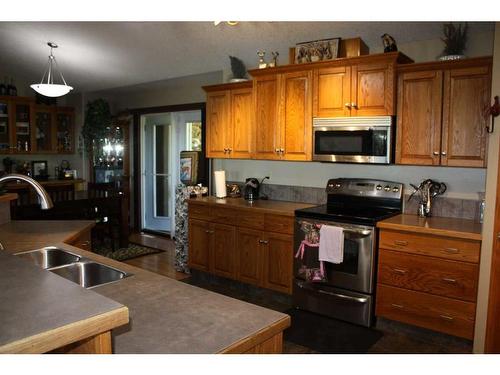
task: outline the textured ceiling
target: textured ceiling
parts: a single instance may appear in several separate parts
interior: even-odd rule
[[[0,70],[29,81],[39,81],[46,65],[48,52],[47,41],[54,41],[61,46],[55,51],[55,55],[67,81],[78,91],[92,91],[119,87],[230,68],[227,55],[237,55],[250,67],[256,67],[256,50],[279,50],[281,64],[288,61],[288,48],[298,42],[333,37],[347,38],[360,36],[374,51],[380,48],[380,35],[386,32],[392,35],[398,43],[439,38],[442,34],[442,23],[406,22],[242,22],[233,28],[223,23],[216,27],[210,22],[66,22],[0,22]],[[471,23],[470,32],[488,32],[494,29],[494,23]]]

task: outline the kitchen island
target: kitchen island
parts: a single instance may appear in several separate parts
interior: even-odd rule
[[[282,348],[282,333],[290,324],[290,316],[214,293],[119,262],[115,261],[67,244],[88,229],[89,222],[81,221],[60,222],[56,221],[13,221],[0,226],[0,240],[8,253],[12,253],[53,245],[126,272],[133,275],[119,281],[84,291],[102,296],[128,308],[130,320],[128,324],[113,330],[113,353],[280,353]],[[77,285],[60,277],[59,283]],[[22,320],[15,319],[11,324],[22,324]],[[5,321],[0,321],[0,332],[3,328]]]

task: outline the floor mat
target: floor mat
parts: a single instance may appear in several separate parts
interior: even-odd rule
[[[157,249],[143,246],[132,243],[129,243],[129,246],[125,248],[121,248],[117,250],[113,251],[108,248],[104,247],[97,247],[93,249],[93,252],[107,257],[115,260],[122,261],[134,258],[141,256],[163,252],[162,250]]]
[[[294,343],[311,349],[317,352],[330,354],[339,353],[359,354],[366,353],[383,335],[380,331],[329,318],[313,313],[292,308],[284,312],[290,315],[292,320],[291,327],[284,331],[284,339]]]

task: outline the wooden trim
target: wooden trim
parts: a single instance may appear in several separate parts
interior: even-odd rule
[[[253,86],[251,78],[250,80],[244,82],[226,83],[211,85],[206,86],[202,86],[202,89],[206,92],[210,92],[227,90],[244,89],[252,88]]]
[[[129,321],[129,312],[127,307],[123,306],[115,310],[86,319],[65,325],[52,330],[47,331],[9,343],[0,347],[0,353],[21,354],[28,354],[45,353],[50,351],[103,333],[120,326],[127,324]]]
[[[393,52],[389,53],[376,54],[347,58],[341,58],[333,60],[309,63],[301,64],[292,64],[280,66],[272,68],[256,69],[249,70],[248,73],[254,77],[270,74],[278,74],[293,71],[299,71],[333,67],[341,65],[351,65],[365,63],[372,63],[382,61],[393,61],[400,64],[406,64],[413,63],[413,60],[400,52]]]
[[[18,194],[14,193],[5,193],[7,194],[0,195],[0,202],[6,202],[18,199]]]
[[[275,340],[279,340],[280,336],[284,330],[291,325],[291,320],[290,316],[287,316],[261,330],[234,343],[218,352],[220,354],[233,354],[244,353],[248,352],[262,344],[271,339]],[[278,338],[274,337],[278,335]]]
[[[466,58],[468,59],[449,61],[435,61],[418,63],[399,65],[397,65],[397,72],[410,72],[428,70],[436,70],[453,69],[470,67],[474,67],[480,65],[491,65],[493,60],[492,56],[482,56],[484,57]]]
[[[148,114],[168,112],[172,112],[187,111],[199,109],[201,110],[205,108],[206,102],[198,102],[196,103],[192,103],[173,105],[150,107],[131,109],[129,111],[130,114],[137,115]]]
[[[105,332],[69,345],[51,352],[51,353],[64,354],[112,354],[112,346],[111,331]]]

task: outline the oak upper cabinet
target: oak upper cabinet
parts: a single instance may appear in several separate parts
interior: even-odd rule
[[[256,120],[255,125],[255,148],[254,157],[258,159],[292,160],[301,161],[312,160],[312,70],[305,70],[278,74],[273,73],[261,75],[257,75],[254,80],[254,108]]]
[[[398,163],[407,164],[432,165],[439,165],[440,161],[439,153],[441,138],[442,92],[443,75],[441,71],[431,70],[429,71],[406,72],[399,75],[398,80],[398,97],[397,122],[398,126],[397,133],[396,159]]]
[[[398,80],[398,109],[396,155],[396,162],[402,164],[455,166],[470,167],[484,167],[486,155],[486,129],[489,119],[487,112],[489,107],[491,80],[491,58],[476,58],[453,62],[449,62],[414,64],[400,68]]]
[[[489,125],[490,117],[487,112],[490,104],[491,69],[489,64],[475,67],[451,69],[445,71],[444,78],[442,139],[441,146],[441,164],[449,166],[480,167],[485,167],[486,145],[486,126]]]
[[[216,85],[203,87],[207,93],[207,152],[206,156],[210,158],[250,158],[252,152],[253,142],[253,107],[252,82],[244,82],[242,83]]]
[[[313,117],[320,117],[380,116],[384,115],[394,115],[395,109],[395,66],[398,61],[402,63],[411,62],[406,56],[398,53],[391,53],[382,55],[370,56],[339,62],[333,62],[324,67],[314,68]]]
[[[267,74],[269,75],[257,76],[254,79],[254,104],[255,126],[254,130],[255,138],[254,158],[259,159],[265,159],[269,160],[281,158],[280,149],[280,137],[278,119],[279,95],[279,80],[280,76],[276,74]]]

